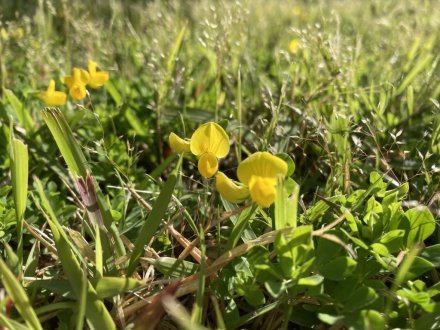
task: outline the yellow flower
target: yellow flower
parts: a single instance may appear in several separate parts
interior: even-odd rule
[[[299,50],[300,42],[298,39],[292,39],[289,44],[288,49],[291,54],[296,54],[298,51]]]
[[[50,80],[47,90],[38,94],[38,98],[44,102],[46,106],[53,106],[64,105],[66,102],[67,96],[64,92],[58,91],[55,90],[55,82],[54,80]]]
[[[230,179],[222,172],[218,172],[215,178],[216,180],[216,190],[227,200],[231,202],[236,203],[243,201],[249,197],[249,191],[248,187],[242,184],[237,184]]]
[[[221,126],[213,122],[209,122],[200,126],[192,135],[190,143],[190,149],[193,154],[199,157],[198,168],[201,175],[208,178],[213,176],[218,171],[218,159],[226,156],[229,151],[229,138],[227,134]]]
[[[182,139],[177,135],[174,133],[170,133],[169,138],[169,144],[172,149],[178,153],[189,152],[190,150],[190,141]]]
[[[106,81],[108,81],[109,77],[109,73],[106,71],[96,71],[97,63],[92,60],[89,60],[88,63],[89,74],[89,78],[88,85],[93,88],[98,88],[104,85]]]
[[[82,69],[74,68],[72,76],[64,76],[63,81],[69,88],[69,94],[76,100],[81,100],[85,98],[87,92],[85,87],[89,80],[89,73]]]
[[[218,159],[226,156],[229,151],[229,138],[227,134],[221,126],[213,122],[209,122],[200,126],[192,135],[190,141],[184,140],[172,132],[169,136],[169,143],[171,148],[178,153],[188,152],[189,151],[199,158],[198,164],[198,168],[201,175],[208,178],[213,176],[218,171]]]
[[[239,165],[237,171],[238,178],[243,185],[247,187],[252,200],[262,207],[268,207],[274,202],[276,195],[276,187],[279,177],[283,177],[287,174],[288,168],[287,163],[283,160],[267,152],[258,152],[253,154],[241,163]],[[233,201],[237,201],[245,196],[243,188],[239,191],[238,186],[220,172],[216,177],[217,180],[216,185],[217,190],[228,200]]]

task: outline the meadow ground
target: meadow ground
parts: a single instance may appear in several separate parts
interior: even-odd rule
[[[438,329],[440,325],[440,180],[440,15],[440,1],[343,1],[277,1],[273,0],[211,1],[135,1],[0,0],[0,325],[9,329],[206,329],[394,329]]]

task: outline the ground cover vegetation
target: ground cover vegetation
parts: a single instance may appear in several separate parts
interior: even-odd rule
[[[241,329],[438,329],[440,325],[440,161],[440,30],[439,1],[262,1],[133,1],[1,0],[0,9],[0,325],[7,329]]]

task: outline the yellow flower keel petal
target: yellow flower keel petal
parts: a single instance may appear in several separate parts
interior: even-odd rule
[[[189,152],[190,150],[190,141],[184,140],[174,133],[170,133],[169,138],[169,144],[172,149],[176,152],[178,153]]]
[[[69,88],[69,94],[76,100],[81,100],[85,98],[87,94],[86,93],[86,89],[85,87],[89,80],[89,73],[83,69],[74,68],[72,76],[64,76],[63,81]]]
[[[216,176],[216,190],[227,200],[234,203],[240,202],[249,197],[249,190],[246,186],[242,185],[237,185],[223,173],[219,172]]]
[[[199,159],[198,164],[198,169],[202,176],[209,178],[211,177],[217,172],[218,168],[218,161],[215,155],[211,153],[203,153]]]
[[[255,175],[250,178],[249,185],[250,194],[253,201],[262,207],[268,207],[274,202],[276,195],[276,179],[267,177],[255,176]]]
[[[85,98],[87,94],[86,95],[86,90],[85,85],[79,84],[75,84],[70,88],[69,93],[75,100],[81,100]]]

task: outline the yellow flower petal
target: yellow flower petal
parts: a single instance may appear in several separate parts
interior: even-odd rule
[[[52,79],[51,79],[48,86],[47,91],[47,92],[51,92],[55,91],[55,81]]]
[[[191,151],[194,155],[199,156],[205,153],[212,153],[215,157],[219,158],[223,158],[228,154],[229,150],[229,138],[227,134],[221,126],[213,122],[209,122],[200,126],[193,134],[191,138],[190,147]]]
[[[109,80],[109,76],[108,72],[104,71],[100,71],[90,75],[90,79],[88,85],[93,88],[98,88],[102,86]]]
[[[55,82],[54,80],[50,80],[47,90],[38,94],[38,98],[44,102],[46,106],[55,106],[64,105],[66,102],[67,96],[64,92],[56,91],[55,88]]]
[[[211,177],[217,172],[218,168],[218,161],[216,157],[213,153],[207,152],[203,154],[202,154],[198,162],[198,169],[202,176],[209,178]]]
[[[86,70],[74,68],[74,74],[79,71],[78,78],[81,83],[85,85],[89,82],[90,77],[88,72]]]
[[[82,69],[74,68],[72,76],[64,76],[63,81],[69,88],[69,94],[76,100],[81,100],[85,98],[87,94],[86,93],[86,89],[85,87],[89,80],[89,76],[88,72]]]
[[[67,96],[64,92],[56,91],[50,94],[46,92],[41,92],[38,97],[48,106],[58,106],[66,104]]]
[[[65,77],[61,78],[61,81],[65,84],[70,88],[70,86],[72,86],[74,81],[72,76],[63,76]]]
[[[85,98],[87,94],[86,91],[85,85],[81,84],[74,84],[69,90],[69,94],[76,100],[81,100]]]
[[[275,187],[278,179],[269,177],[263,177],[254,175],[250,177],[249,185],[249,189],[252,200],[260,206],[263,207],[268,207],[274,202],[276,195],[276,189]]]
[[[90,59],[88,63],[89,73],[88,71],[89,75],[88,85],[93,88],[98,88],[104,85],[109,78],[109,75],[107,71],[96,71],[96,69],[97,63],[91,60]]]
[[[169,144],[172,149],[176,152],[178,153],[189,152],[190,150],[190,142],[181,138],[177,135],[174,133],[170,133],[169,138]]]
[[[250,181],[252,176],[258,176],[262,177],[267,178],[277,179],[278,176],[286,176],[288,168],[287,163],[283,160],[267,152],[256,152],[239,164],[237,171],[237,175],[240,181],[245,185],[250,186]]]
[[[89,74],[92,74],[96,72],[97,63],[95,61],[91,60],[89,60],[88,63]]]
[[[249,197],[249,190],[247,186],[241,185],[237,185],[222,172],[218,172],[215,178],[216,180],[216,190],[227,200],[234,203],[240,202]]]

